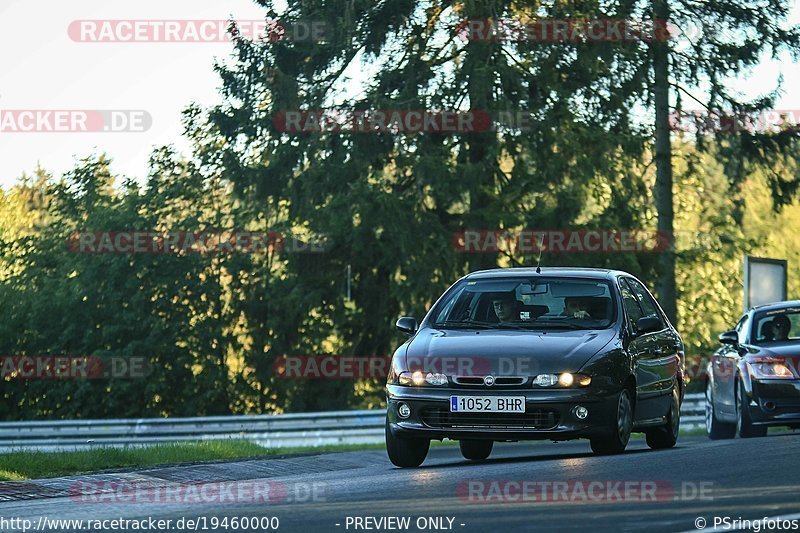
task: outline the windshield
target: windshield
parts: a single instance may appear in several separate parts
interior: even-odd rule
[[[755,315],[753,330],[753,344],[758,344],[795,343],[800,341],[800,308],[786,308],[784,309],[774,310]]]
[[[507,279],[465,280],[434,312],[433,326],[439,328],[555,329],[599,329],[609,327],[614,319],[614,304],[610,286],[606,281],[563,278]]]

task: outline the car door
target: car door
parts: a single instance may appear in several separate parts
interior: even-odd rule
[[[655,361],[659,375],[658,389],[666,393],[671,392],[675,377],[679,373],[680,355],[683,348],[682,342],[676,331],[671,327],[659,307],[655,299],[642,283],[637,280],[629,278],[628,282],[637,298],[645,316],[657,318],[661,324],[660,330],[652,333],[655,340],[654,353],[656,357]]]
[[[637,383],[637,396],[634,417],[635,421],[652,417],[651,412],[654,410],[647,399],[646,391],[650,388],[654,379],[654,375],[648,371],[647,366],[648,353],[653,350],[653,340],[651,336],[638,334],[636,325],[638,320],[645,316],[635,295],[625,279],[619,279],[619,286],[626,317],[626,325],[629,332],[628,352],[632,360]]]
[[[735,381],[737,368],[741,355],[738,347],[727,344],[723,344],[715,353],[712,359],[713,387],[714,404],[716,411],[720,417],[726,420],[733,420],[736,416]],[[739,337],[739,344],[746,343],[750,322],[749,313],[741,318],[735,329]]]
[[[656,317],[660,323],[660,327],[655,331],[639,334],[644,350],[640,355],[637,377],[640,388],[640,396],[643,404],[646,408],[647,414],[646,418],[653,418],[663,416],[669,406],[675,376],[678,370],[679,360],[680,343],[672,329],[668,327],[666,322],[653,297],[641,283],[631,277],[624,280],[629,286],[639,305],[644,317]]]

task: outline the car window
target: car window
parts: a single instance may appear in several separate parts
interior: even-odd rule
[[[744,315],[737,326],[736,330],[738,334],[738,340],[740,344],[744,344],[748,342],[748,333],[750,321],[749,319],[749,315]]]
[[[632,332],[637,332],[636,322],[644,316],[643,312],[636,297],[625,279],[620,279],[620,287],[623,303]]]
[[[784,342],[795,342],[800,341],[800,308],[785,308],[758,313],[753,316],[753,332],[751,344],[766,344]],[[747,327],[745,326],[740,334],[740,340],[746,333]]]
[[[644,287],[644,286],[635,280],[631,279],[626,279],[633,292],[636,296],[643,312],[645,316],[656,316],[661,322],[662,328],[664,325],[663,318],[654,299]]]
[[[490,278],[464,281],[434,312],[434,327],[466,327],[477,324],[486,327],[594,329],[610,327],[615,317],[615,307],[610,284],[603,279],[542,278]]]

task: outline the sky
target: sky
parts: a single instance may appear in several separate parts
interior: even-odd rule
[[[233,48],[229,42],[103,43],[77,42],[67,30],[75,20],[173,20],[177,19],[246,20],[263,19],[263,13],[253,0],[140,0],[133,2],[97,0],[0,0],[0,110],[121,110],[142,112],[146,116],[123,114],[130,119],[139,117],[147,127],[138,128],[145,131],[64,133],[0,131],[0,186],[8,187],[24,173],[31,175],[38,165],[57,177],[73,168],[77,159],[105,151],[113,159],[112,172],[141,180],[146,176],[148,159],[154,147],[171,144],[184,153],[189,153],[189,144],[182,135],[181,112],[191,101],[206,106],[219,102],[219,79],[212,69],[214,57],[227,58]],[[781,70],[784,76],[784,93],[776,109],[800,109],[800,68],[786,61],[766,62],[752,75],[734,82],[734,87],[748,96],[766,92],[773,87]],[[796,0],[792,21],[800,23],[800,0]]]

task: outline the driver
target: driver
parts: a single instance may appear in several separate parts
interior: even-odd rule
[[[519,303],[514,294],[509,292],[496,295],[492,300],[494,311],[501,323],[515,320],[519,320]]]
[[[563,314],[570,317],[582,319],[590,319],[589,306],[588,302],[584,298],[576,297],[567,297],[565,300],[565,309]]]
[[[789,339],[789,332],[791,328],[791,323],[786,315],[778,315],[772,320],[772,324],[774,333],[774,341],[785,341]]]

